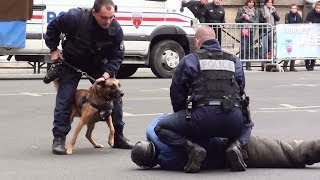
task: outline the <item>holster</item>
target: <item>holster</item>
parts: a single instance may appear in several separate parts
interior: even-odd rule
[[[249,106],[250,100],[249,96],[245,96],[242,100],[241,98],[241,108],[244,118],[246,124],[249,124],[251,121],[251,115]]]

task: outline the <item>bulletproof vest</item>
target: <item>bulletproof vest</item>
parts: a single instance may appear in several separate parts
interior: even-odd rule
[[[73,35],[66,35],[66,40],[64,40],[62,45],[63,47],[63,56],[68,60],[72,62],[76,62],[74,61],[89,59],[89,60],[98,59],[97,57],[101,54],[101,51],[106,50],[112,49],[112,45],[115,38],[115,27],[111,27],[111,24],[108,29],[108,33],[110,37],[106,41],[105,37],[94,37],[98,36],[88,29],[94,28],[90,19],[93,18],[91,14],[92,9],[84,9],[80,8],[82,12],[81,22],[78,31]],[[101,55],[102,60],[103,55]]]
[[[198,57],[199,61],[200,74],[195,81],[192,86],[192,91],[197,98],[196,104],[205,104],[211,101],[221,101],[227,97],[235,102],[239,102],[240,98],[240,90],[239,86],[236,81],[235,76],[235,58],[230,54],[220,51],[213,52],[209,52],[206,50],[202,49],[196,52]]]

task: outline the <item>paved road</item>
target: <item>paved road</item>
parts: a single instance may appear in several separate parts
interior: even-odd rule
[[[84,136],[84,130],[79,136],[73,156],[57,156],[51,154],[52,137],[51,133],[52,123],[52,114],[54,106],[55,91],[51,84],[46,86],[41,80],[0,80],[0,91],[0,140],[1,144],[0,157],[0,179],[6,180],[15,179],[76,179],[183,179],[236,179],[289,179],[320,179],[320,165],[314,165],[304,169],[250,169],[246,172],[232,173],[227,170],[205,171],[198,174],[185,174],[181,172],[168,172],[157,169],[153,170],[142,170],[130,161],[130,151],[111,149],[107,144],[107,125],[103,123],[97,124],[94,133],[96,141],[107,146],[103,149],[93,149]],[[320,89],[320,71],[308,72],[302,71],[295,73],[284,73],[246,72],[247,78],[247,92],[252,98],[252,115],[255,122],[254,134],[270,138],[293,139],[303,139],[308,140],[318,138],[320,125],[319,117],[320,113],[320,99],[319,95]],[[125,134],[134,142],[145,139],[145,128],[149,121],[159,114],[171,111],[169,96],[170,79],[159,79],[154,77],[151,72],[136,73],[133,78],[120,80],[125,93],[124,100],[124,111],[126,125]],[[79,83],[81,88],[86,88],[90,86],[87,80],[83,80]]]

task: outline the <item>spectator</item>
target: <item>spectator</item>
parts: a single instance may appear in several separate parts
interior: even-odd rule
[[[276,11],[276,9],[273,5],[274,1],[272,0],[265,0],[264,5],[261,9],[260,7],[260,22],[263,23],[269,23],[272,27],[276,25],[276,22],[280,20],[280,18]],[[268,53],[272,52],[271,51],[272,43],[271,41],[273,34],[271,34],[271,28],[268,26],[264,26],[262,30],[262,51],[263,59],[269,58]],[[262,69],[264,69],[264,65],[265,65],[262,61],[261,67],[262,65]]]
[[[306,23],[320,23],[320,1],[316,1],[318,2],[315,2],[314,9],[309,12],[306,17],[305,22]],[[305,60],[305,65],[307,70],[309,71],[313,71],[314,69],[315,63],[315,59],[312,60],[308,59],[309,60]]]
[[[237,14],[235,21],[237,23],[258,23],[259,21],[259,16],[258,12],[255,7],[257,1],[253,0],[246,0],[244,6],[239,8]],[[244,25],[241,30],[241,34],[240,59],[248,61],[252,58],[252,52],[251,52],[253,45],[254,34],[254,29],[252,26]],[[251,62],[246,62],[246,70],[252,70],[251,67]]]
[[[222,0],[213,0],[212,3],[208,3],[207,5],[207,9],[205,13],[205,23],[225,23],[225,12],[224,8],[220,5]],[[217,38],[220,44],[220,46],[222,46],[221,35],[221,30],[222,26],[220,25],[212,25],[211,27],[213,28]]]
[[[206,10],[206,5],[208,2],[208,0],[202,0],[198,1],[193,1],[185,2],[187,1],[182,1],[182,7],[187,7],[194,15],[199,21],[200,23],[204,23],[205,21],[205,15],[204,17]]]
[[[290,11],[285,15],[285,24],[289,24],[302,23],[302,18],[298,11],[298,8],[296,4],[292,4],[291,7]],[[283,65],[283,69],[285,72],[292,71],[296,72],[297,70],[295,68],[295,60],[291,60],[290,63],[290,68],[289,70],[287,69],[288,61],[284,61]]]

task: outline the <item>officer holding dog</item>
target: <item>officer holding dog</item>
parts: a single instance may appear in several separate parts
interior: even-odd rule
[[[51,56],[53,63],[60,59],[83,71],[87,72],[91,76],[97,79],[97,81],[102,81],[116,75],[124,58],[123,31],[120,25],[115,18],[116,7],[112,0],[95,0],[94,4],[92,9],[71,9],[67,12],[58,16],[48,24],[47,29],[45,42],[50,50]],[[54,111],[54,118],[52,131],[54,136],[52,148],[52,153],[61,155],[66,153],[65,146],[65,138],[71,128],[69,117],[71,112],[72,105],[77,87],[82,75],[63,63],[62,74],[58,80],[59,85],[56,97],[56,103]],[[114,107],[112,115],[115,131],[115,143],[113,148],[131,149],[133,144],[129,140],[124,137],[123,133],[124,121],[123,123],[122,101],[114,102]],[[58,48],[61,34],[65,35],[65,40],[62,44],[62,54]]]
[[[233,141],[227,151],[227,155],[233,171],[244,171],[246,167],[241,154],[241,147],[246,143],[250,136],[253,125],[248,118],[244,117],[241,106],[241,97],[244,92],[245,83],[245,79],[241,62],[237,57],[222,51],[218,42],[215,38],[214,30],[208,26],[202,26],[195,32],[195,45],[199,50],[182,58],[175,71],[170,89],[170,95],[174,113],[167,116],[156,125],[155,131],[160,140],[168,145],[182,149],[188,154],[188,162],[184,169],[185,172],[192,173],[199,172],[201,163],[206,155],[205,149],[192,141],[198,140],[205,140],[214,137],[222,137],[229,138]],[[186,102],[190,102],[187,106]]]

